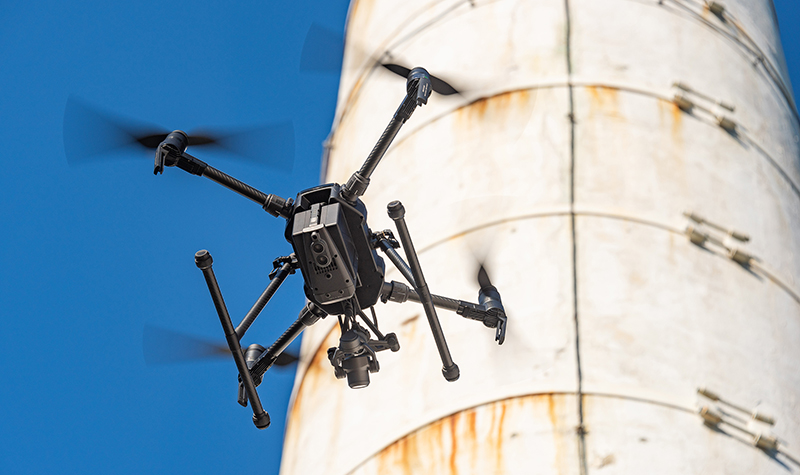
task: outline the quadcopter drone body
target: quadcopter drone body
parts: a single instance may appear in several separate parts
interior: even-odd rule
[[[390,231],[372,232],[367,223],[367,208],[360,198],[368,187],[371,175],[396,135],[417,107],[425,104],[436,84],[423,68],[415,68],[408,73],[406,96],[360,170],[354,173],[345,185],[325,184],[299,192],[294,200],[263,193],[186,153],[190,138],[182,131],[174,131],[161,142],[156,151],[154,173],[162,173],[165,167],[176,166],[192,174],[207,177],[258,203],[270,214],[286,219],[285,237],[295,251],[290,256],[276,258],[268,286],[238,326],[233,326],[212,268],[212,257],[204,249],[195,254],[196,265],[202,270],[221,322],[228,345],[239,371],[239,403],[245,407],[250,400],[255,425],[262,430],[270,425],[269,417],[262,407],[256,388],[265,374],[291,342],[307,327],[328,315],[337,315],[341,332],[339,346],[327,350],[336,378],[347,378],[350,388],[361,388],[369,385],[369,374],[380,371],[376,353],[387,349],[398,351],[400,347],[395,333],[381,334],[374,310],[375,303],[415,301],[423,304],[443,365],[442,372],[447,381],[456,381],[460,373],[450,354],[436,312],[436,307],[447,309],[496,329],[495,339],[500,344],[504,342],[507,320],[500,296],[483,269],[479,273],[479,303],[475,304],[431,294],[426,283],[404,218],[405,210],[398,200],[388,204],[388,213],[396,225],[400,243]],[[307,303],[294,323],[268,348],[255,344],[242,351],[240,340],[285,279],[299,268],[302,274]],[[385,264],[379,250],[395,265],[411,286],[395,281],[385,282]],[[407,263],[396,250],[402,245]],[[369,308],[372,319],[364,313]]]

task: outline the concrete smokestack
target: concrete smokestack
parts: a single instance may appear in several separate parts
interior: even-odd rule
[[[470,0],[466,1],[360,0],[350,5],[345,61],[325,180],[342,183],[360,166],[405,93],[403,81],[375,66],[376,58],[391,56],[392,62],[423,67],[466,91],[460,96],[435,96],[406,125],[379,166],[366,195],[372,230],[393,229],[385,204],[401,199],[431,292],[466,300],[477,300],[476,256],[486,261],[494,284],[500,289],[509,317],[507,342],[498,348],[491,330],[443,310],[439,316],[462,378],[450,384],[441,377],[441,364],[420,305],[377,304],[381,330],[397,332],[402,350],[378,355],[382,367],[367,389],[352,390],[335,378],[325,353],[340,337],[333,317],[307,330],[288,423],[282,467],[283,474],[490,473],[494,474],[677,473],[798,473],[800,445],[800,175],[798,118],[785,68],[771,0]],[[386,279],[402,280],[393,269]]]

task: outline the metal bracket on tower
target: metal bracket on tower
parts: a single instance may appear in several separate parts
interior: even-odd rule
[[[685,229],[685,233],[691,242],[704,248],[708,242],[721,249],[727,257],[741,265],[747,266],[758,260],[755,257],[741,249],[737,243],[747,243],[750,239],[749,235],[722,226],[711,222],[705,218],[691,211],[687,211],[682,214],[689,219],[689,223]],[[719,233],[716,236],[705,228],[710,228]]]
[[[699,407],[698,412],[706,426],[717,430],[723,424],[734,429],[748,436],[752,445],[767,452],[781,452],[796,463],[800,464],[796,457],[786,452],[785,448],[780,440],[769,432],[769,426],[775,425],[775,419],[768,415],[761,413],[757,410],[749,410],[725,400],[715,393],[705,388],[698,388],[698,394],[711,401],[711,404],[704,404]]]
[[[741,406],[735,404],[729,401],[723,399],[717,394],[706,388],[697,388],[697,393],[716,403],[719,403],[747,415],[754,420],[759,421],[771,426],[775,425],[775,419],[767,414],[761,413],[756,409],[749,411]]]
[[[735,106],[727,102],[713,98],[694,89],[685,83],[679,81],[672,83],[674,87],[684,92],[702,100],[710,104],[715,107],[719,107],[733,113],[735,110]]]
[[[706,3],[708,7],[711,12],[718,16],[722,16],[725,11],[725,6],[720,2],[712,0],[708,0]]]
[[[675,82],[672,86],[678,90],[673,97],[673,103],[682,110],[687,113],[692,113],[693,110],[697,109],[711,116],[717,125],[732,134],[736,132],[737,124],[728,114],[735,112],[735,106],[724,101],[716,99],[697,91],[684,83],[680,82]],[[705,105],[701,104],[702,101]]]

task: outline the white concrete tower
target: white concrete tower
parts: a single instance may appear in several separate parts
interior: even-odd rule
[[[385,210],[387,202],[400,199],[432,293],[476,302],[475,252],[484,254],[509,316],[508,335],[503,347],[493,342],[493,331],[446,311],[438,312],[454,359],[461,369],[460,381],[447,383],[422,308],[415,303],[377,305],[381,330],[397,332],[401,351],[379,353],[381,369],[367,389],[352,390],[334,376],[325,351],[338,343],[339,330],[332,317],[307,330],[288,423],[282,467],[283,474],[619,474],[800,473],[800,411],[800,163],[798,119],[788,80],[771,0],[355,0],[349,10],[345,61],[325,181],[344,182],[363,162],[405,93],[403,81],[375,66],[375,59],[389,53],[397,63],[422,67],[464,89],[463,96],[435,96],[409,120],[380,164],[365,196],[372,230],[395,229]],[[392,269],[386,279],[403,279]]]

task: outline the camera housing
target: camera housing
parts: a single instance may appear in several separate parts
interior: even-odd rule
[[[340,338],[339,347],[328,348],[328,358],[334,368],[334,373],[338,380],[346,377],[350,388],[355,389],[363,388],[369,385],[370,381],[369,373],[377,373],[380,367],[376,357],[375,351],[370,344],[369,336],[365,329],[356,326],[352,329],[343,332]]]
[[[313,296],[313,300],[322,304],[331,304],[352,298],[355,293],[356,283],[355,279],[357,264],[354,247],[347,228],[344,224],[344,217],[339,203],[328,204],[316,203],[311,205],[309,210],[297,214],[294,219],[292,238],[295,248],[304,250],[297,256],[307,284],[308,290]]]
[[[305,281],[304,290],[307,298],[327,313],[336,315],[345,313],[344,304],[354,296],[362,309],[370,307],[378,301],[384,278],[384,262],[377,254],[370,240],[371,232],[366,225],[366,208],[362,202],[348,203],[341,196],[341,187],[337,184],[326,184],[300,192],[293,204],[292,216],[286,226],[286,238],[292,245]]]

